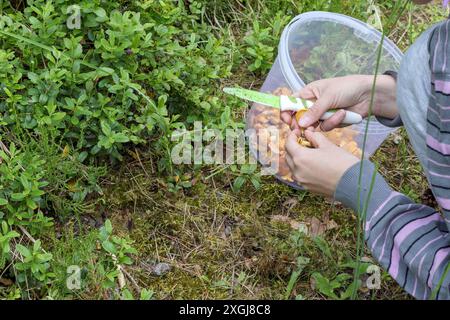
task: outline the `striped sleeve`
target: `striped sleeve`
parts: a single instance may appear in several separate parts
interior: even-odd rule
[[[449,229],[450,229],[450,40],[450,20],[447,20],[436,27],[431,35],[429,43],[430,59],[429,63],[431,72],[431,95],[429,105],[427,111],[427,126],[426,145],[427,143],[428,176],[432,189],[437,201],[441,207]]]
[[[419,299],[437,298],[442,299],[450,299],[450,272],[446,273],[450,258],[450,239],[447,226],[443,218],[435,209],[414,202],[403,194],[393,191],[381,176],[370,161],[365,160],[356,164],[345,173],[338,184],[335,195],[335,199],[363,215],[362,209],[367,200],[367,208],[364,219],[365,240],[374,257],[407,292]],[[362,164],[361,189],[357,188]],[[372,192],[369,196],[370,187],[373,182]]]
[[[450,230],[450,39],[450,20],[448,19],[435,27],[429,41],[429,54],[430,58],[429,63],[431,74],[431,95],[427,111],[427,133],[426,138],[428,166],[427,167],[428,178],[434,195],[441,208],[443,214],[447,229]],[[440,249],[436,256],[437,261],[446,260],[448,265],[450,258],[450,246]]]

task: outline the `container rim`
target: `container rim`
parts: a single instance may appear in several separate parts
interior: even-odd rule
[[[320,11],[311,11],[296,16],[283,30],[278,48],[278,55],[280,59],[280,69],[288,84],[292,90],[297,91],[306,85],[295,69],[289,54],[288,45],[288,40],[291,32],[296,24],[319,20],[336,22],[347,26],[361,32],[359,35],[363,40],[364,38],[380,42],[382,37],[382,33],[368,24],[357,19],[343,14]],[[403,54],[400,50],[389,38],[385,37],[383,41],[383,46],[393,57],[399,64]]]

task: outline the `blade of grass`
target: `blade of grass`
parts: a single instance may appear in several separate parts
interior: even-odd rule
[[[364,223],[368,208],[369,201],[371,197],[373,191],[373,187],[375,182],[378,169],[378,166],[375,165],[375,168],[371,178],[371,182],[368,194],[367,199],[364,204],[363,211],[361,218],[358,222],[360,232],[358,233],[357,248],[357,255],[356,266],[354,270],[354,277],[353,282],[358,281],[360,274],[360,270],[359,272],[361,262],[361,258],[364,248],[364,237],[365,233],[364,228]],[[352,293],[352,300],[356,298],[358,286],[354,286]]]
[[[439,282],[435,289],[434,287],[431,297],[430,295],[430,300],[435,300],[437,297],[439,291],[442,286],[445,279],[449,273],[450,271],[450,263],[448,263],[444,272],[439,281]]]
[[[408,0],[405,0],[402,6],[402,1],[396,2],[393,13],[387,23],[387,27],[383,29],[382,35],[378,49],[371,95],[367,120],[364,131],[364,136],[363,140],[362,153],[359,171],[357,200],[358,206],[357,214],[358,218],[357,225],[357,241],[356,266],[354,270],[354,283],[359,277],[359,268],[365,243],[364,240],[365,236],[364,223],[366,218],[368,206],[371,197],[373,184],[375,180],[377,170],[374,171],[371,183],[371,188],[364,202],[363,211],[361,212],[360,202],[361,204],[362,176],[364,163],[363,161],[365,152],[369,126],[372,113],[375,95],[376,82],[381,60],[382,53],[385,34],[389,32],[394,24],[398,19],[406,8],[409,2]],[[356,285],[352,293],[352,299],[356,299],[357,295],[357,289]]]

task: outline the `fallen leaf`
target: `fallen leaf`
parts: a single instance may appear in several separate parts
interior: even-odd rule
[[[247,258],[244,260],[244,264],[247,269],[251,270],[253,265],[253,260],[251,258]]]
[[[68,181],[67,185],[67,189],[71,192],[78,192],[79,190],[79,188],[78,188],[76,179],[71,179],[73,180]]]
[[[334,229],[338,227],[338,224],[333,220],[329,220],[328,222],[327,220],[326,226],[326,230],[330,230]]]
[[[321,236],[327,231],[330,230],[334,229],[338,227],[338,225],[334,220],[330,219],[328,214],[325,214],[322,221],[315,217],[311,217],[306,223],[309,227],[309,233],[312,237]]]
[[[288,223],[289,223],[290,218],[286,216],[282,215],[274,215],[272,216],[271,217],[271,221],[277,222]]]
[[[134,160],[139,161],[139,155],[137,154],[138,153],[128,149],[127,151],[129,155],[131,155]]]
[[[63,150],[62,154],[62,158],[65,158],[69,155],[70,149],[71,148],[67,145],[66,145]]]
[[[223,238],[227,238],[231,235],[232,231],[231,226],[228,225],[224,227],[223,234]]]
[[[192,268],[194,273],[199,277],[201,277],[203,272],[202,267],[199,265],[193,265]]]
[[[363,256],[362,258],[361,256],[361,262],[366,263],[374,263],[373,259],[367,256]]]
[[[288,224],[290,225],[292,229],[298,230],[301,226],[303,224],[287,216],[283,215],[274,215],[272,216],[271,217],[271,221],[283,223]]]
[[[221,236],[224,240],[225,239],[231,236],[233,228],[233,225],[235,221],[229,217],[225,217],[223,225],[223,230]]]
[[[9,279],[5,278],[0,278],[0,285],[7,287],[8,287],[12,285],[13,285],[13,281]]]
[[[274,215],[270,217],[271,221],[281,223],[289,224],[293,230],[299,230],[305,234],[314,237],[323,235],[326,231],[334,229],[338,227],[338,224],[334,220],[330,219],[328,214],[324,215],[324,216],[322,221],[315,217],[312,217],[303,222],[300,222],[285,215]]]
[[[323,224],[320,220],[315,217],[312,217],[309,223],[310,225],[309,231],[311,236],[314,237],[319,236],[324,234],[326,230],[326,225]]]
[[[310,287],[314,292],[316,288],[316,279],[315,281],[314,277],[311,276],[309,280],[310,280]]]
[[[296,205],[299,203],[299,202],[297,198],[290,198],[283,203],[283,207],[286,207],[288,210],[289,211]]]

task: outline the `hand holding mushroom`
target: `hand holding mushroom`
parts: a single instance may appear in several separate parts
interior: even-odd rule
[[[330,109],[344,109],[321,124],[319,129],[326,131],[339,127],[345,116],[345,110],[351,110],[367,118],[370,104],[373,76],[357,75],[316,81],[303,88],[298,95],[302,98],[316,101],[313,107],[296,119],[295,115],[289,112],[283,112],[281,118],[293,131],[289,134],[286,144],[286,160],[295,181],[311,191],[327,196],[332,196],[340,179],[347,169],[359,161],[361,157],[361,151],[351,137],[352,130],[344,131],[337,129],[324,134],[313,127],[324,113]],[[395,101],[395,81],[389,76],[378,76],[375,88],[375,96],[372,113],[378,116],[393,118],[397,115],[397,109]],[[308,148],[298,142],[303,135],[315,148]],[[346,137],[350,134],[350,138]]]

